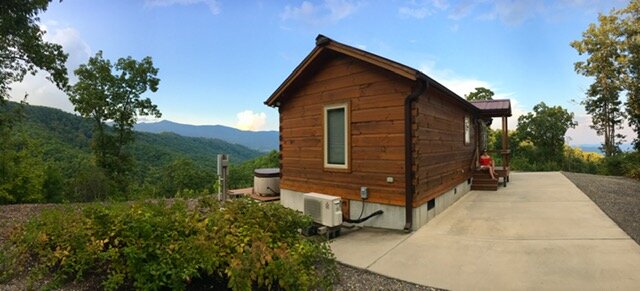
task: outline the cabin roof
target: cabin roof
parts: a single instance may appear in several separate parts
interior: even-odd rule
[[[476,107],[481,110],[481,115],[488,117],[501,117],[505,116],[508,117],[512,116],[510,100],[508,99],[497,99],[495,100],[479,100],[469,101]]]
[[[372,53],[338,42],[320,34],[316,38],[316,46],[264,103],[269,106],[279,106],[279,99],[286,94],[288,90],[305,72],[315,60],[321,60],[337,53],[352,57],[386,70],[413,81],[420,79],[424,79],[431,85],[438,88],[452,98],[452,99],[473,112],[479,112],[478,108],[472,105],[465,99],[423,73],[416,69]]]

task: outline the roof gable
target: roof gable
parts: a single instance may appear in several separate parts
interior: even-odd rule
[[[278,99],[299,79],[307,68],[315,61],[332,53],[339,53],[362,61],[391,72],[411,80],[416,80],[421,73],[415,69],[385,58],[335,41],[322,35],[318,35],[316,39],[316,46],[264,103],[269,106],[277,106]]]

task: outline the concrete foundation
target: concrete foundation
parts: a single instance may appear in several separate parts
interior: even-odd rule
[[[391,229],[403,230],[405,223],[405,210],[404,206],[389,205],[369,202],[364,202],[356,200],[350,200],[349,209],[349,217],[352,219],[358,219],[362,213],[363,218],[378,210],[384,210],[383,214],[374,217],[360,224],[362,226]],[[470,184],[466,181],[460,184],[435,199],[433,208],[429,209],[429,202],[413,209],[413,218],[412,229],[416,230],[438,215],[470,191]],[[304,208],[303,193],[286,189],[281,189],[280,202],[283,206],[303,212]]]

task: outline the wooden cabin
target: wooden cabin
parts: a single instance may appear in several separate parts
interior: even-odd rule
[[[411,231],[423,225],[470,190],[473,174],[477,166],[479,147],[479,121],[496,114],[511,115],[509,101],[508,111],[489,112],[467,101],[420,71],[368,52],[337,42],[320,34],[316,39],[316,46],[264,103],[269,106],[278,108],[280,125],[281,202],[284,206],[303,211],[303,193],[313,192],[342,197],[344,216],[355,219],[383,209],[384,214],[372,218],[363,225]],[[361,187],[366,187],[369,197],[365,200],[361,199]]]

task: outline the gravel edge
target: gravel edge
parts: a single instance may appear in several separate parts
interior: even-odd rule
[[[613,176],[606,176],[567,172],[561,173],[581,190],[585,194],[610,218],[627,234],[640,245],[640,181],[625,177]]]
[[[388,277],[366,270],[339,263],[338,264],[338,271],[340,275],[340,281],[334,286],[334,290],[344,291],[359,290],[407,290],[411,291],[428,290],[446,290],[422,285]]]

